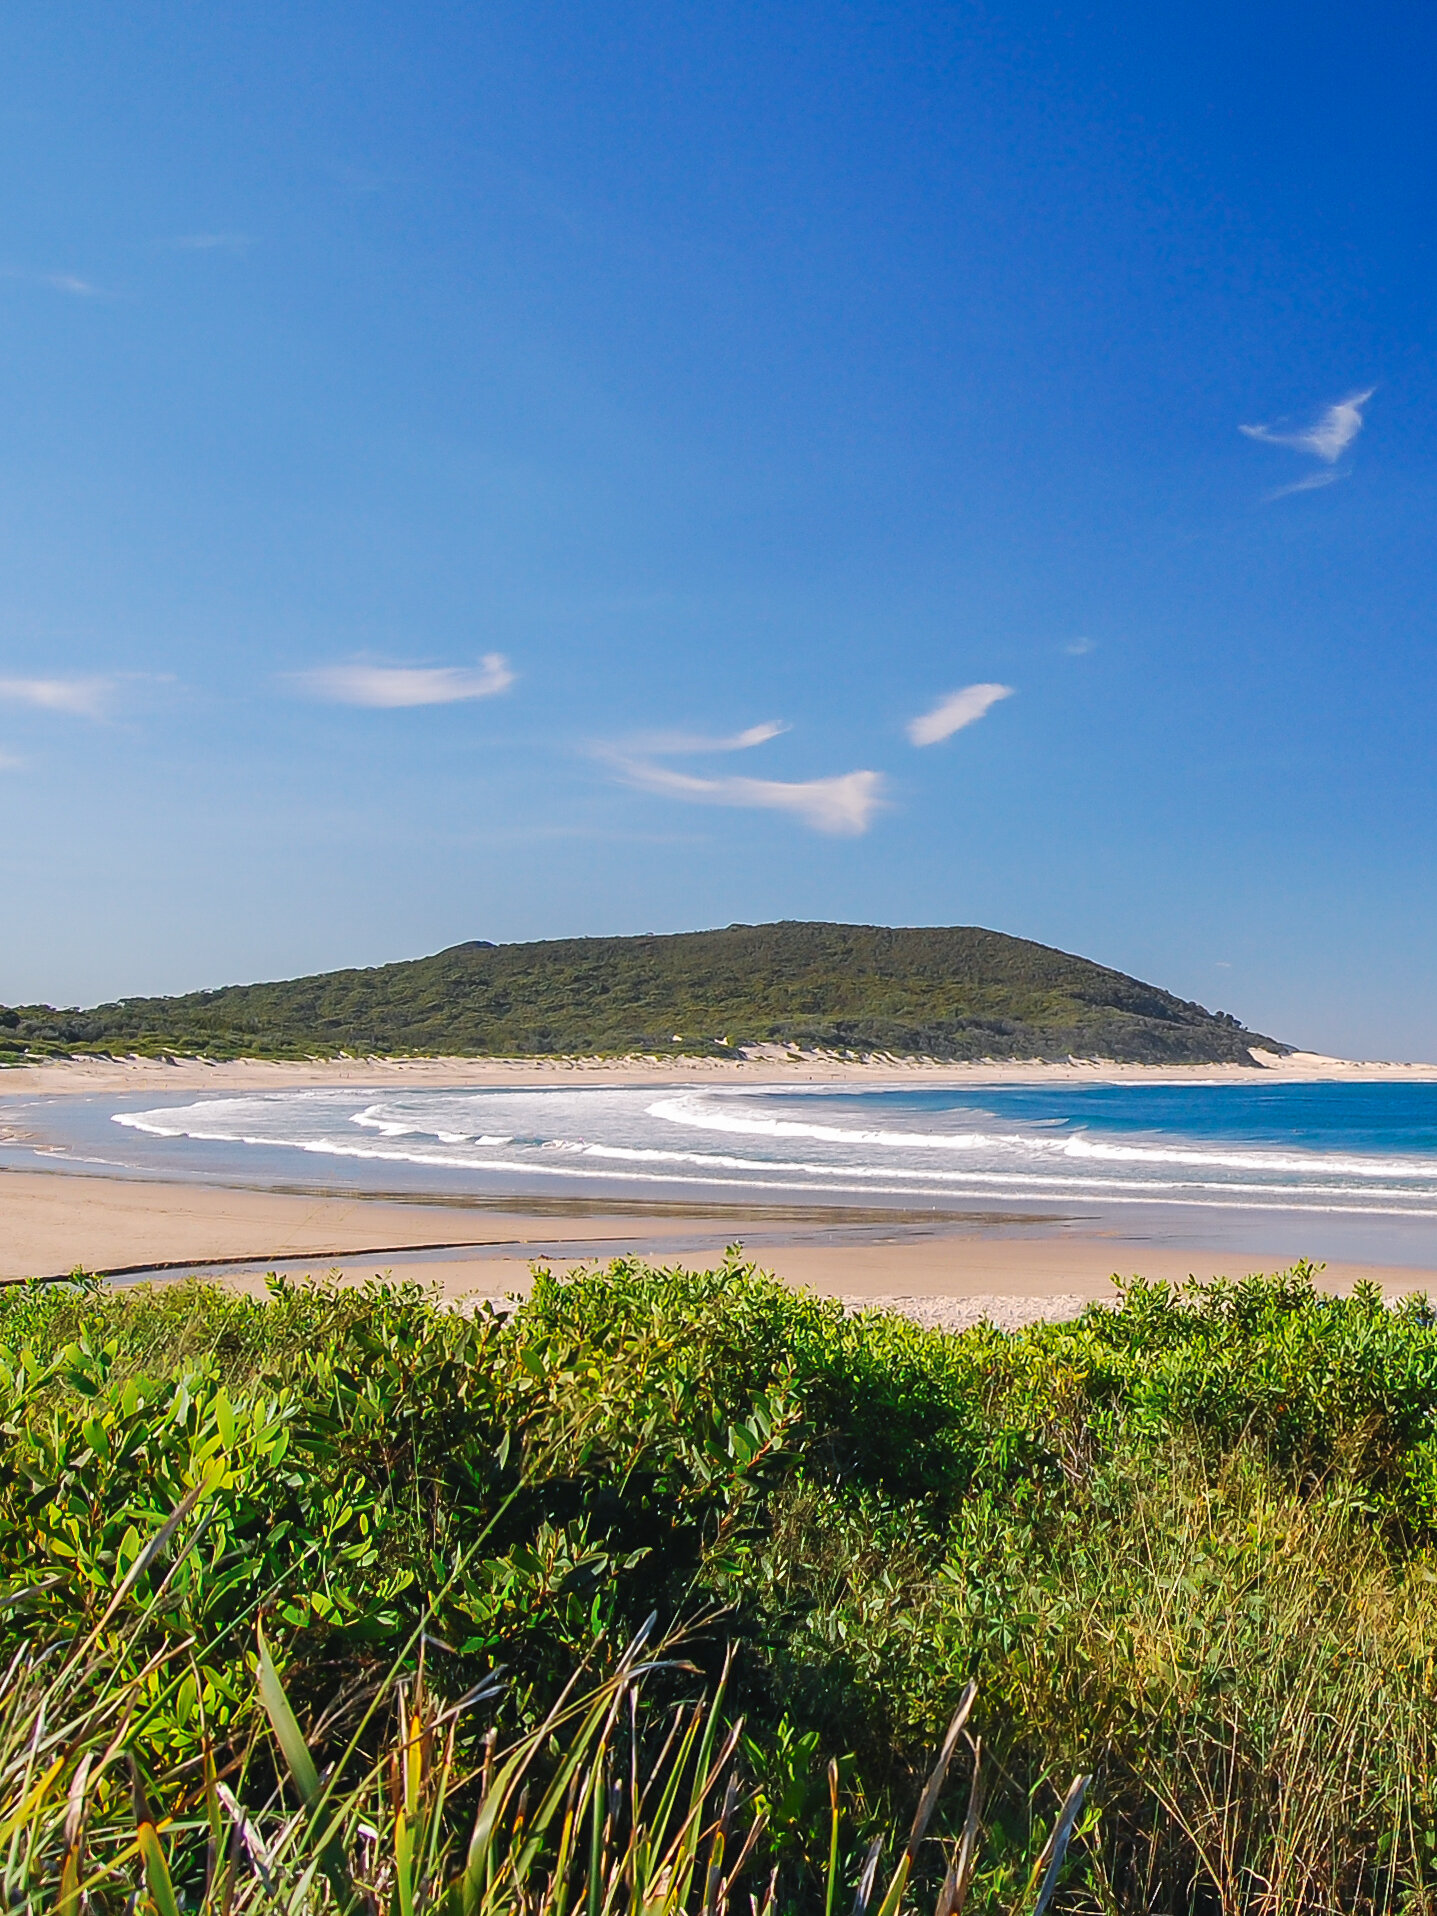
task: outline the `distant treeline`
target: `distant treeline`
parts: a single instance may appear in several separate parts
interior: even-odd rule
[[[786,922],[678,935],[590,938],[504,945],[470,942],[420,960],[163,998],[132,998],[82,1011],[31,1006],[0,1010],[0,1059],[90,1052],[285,1058],[315,1055],[521,1055],[711,1053],[759,1042],[953,1059],[1096,1057],[1142,1063],[1251,1063],[1249,1046],[1287,1049],[1236,1021],[1096,963],[1029,941],[972,927],[910,929]]]

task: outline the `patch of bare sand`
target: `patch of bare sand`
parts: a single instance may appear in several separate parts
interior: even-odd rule
[[[4,1171],[0,1173],[0,1278],[59,1275],[76,1267],[114,1273],[145,1267],[187,1268],[236,1261],[271,1264],[307,1259],[318,1269],[358,1257],[371,1265],[403,1252],[499,1248],[527,1271],[527,1261],[572,1238],[585,1244],[634,1238],[635,1222],[625,1217],[544,1218],[488,1208],[89,1176],[67,1173]],[[644,1218],[636,1229],[657,1243],[692,1228],[686,1218]]]
[[[855,1306],[900,1307],[892,1301],[901,1297],[910,1316],[922,1300],[948,1314],[974,1300],[1002,1299],[1014,1323],[1053,1313],[1073,1314],[1087,1302],[1116,1300],[1114,1277],[1140,1276],[1174,1285],[1281,1268],[1281,1261],[1259,1255],[1185,1250],[1104,1238],[956,1235],[885,1244],[868,1242],[776,1243],[760,1227],[739,1234],[747,1257],[791,1286],[845,1299]],[[449,1297],[477,1293],[496,1295],[526,1291],[532,1266],[522,1258],[500,1253],[458,1258],[441,1253],[393,1260],[385,1267],[394,1277],[435,1284]],[[1358,1264],[1329,1264],[1319,1273],[1318,1287],[1346,1293],[1360,1280],[1374,1282],[1390,1298],[1437,1290],[1437,1271]],[[717,1261],[721,1244],[706,1253],[672,1256],[657,1242],[645,1254],[656,1260],[701,1268]],[[560,1243],[543,1264],[560,1272],[594,1260],[566,1256]],[[357,1280],[378,1273],[379,1259],[340,1265],[342,1275]]]
[[[1039,1298],[1016,1298],[999,1294],[976,1294],[970,1297],[924,1297],[896,1294],[842,1300],[849,1311],[874,1310],[905,1316],[924,1329],[957,1333],[987,1322],[1002,1331],[1016,1331],[1035,1323],[1069,1321],[1079,1316],[1091,1301],[1071,1293]],[[469,1294],[462,1301],[463,1308],[477,1308],[487,1304],[502,1313],[512,1308],[514,1297],[486,1292]]]
[[[978,1294],[968,1297],[917,1297],[910,1295],[879,1295],[861,1300],[847,1300],[851,1308],[874,1309],[903,1315],[926,1329],[958,1332],[986,1322],[1006,1331],[1018,1330],[1036,1322],[1067,1321],[1079,1316],[1091,1300],[1069,1293],[1059,1293],[1040,1298],[1019,1298],[998,1294]]]

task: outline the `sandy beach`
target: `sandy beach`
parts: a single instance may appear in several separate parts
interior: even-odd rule
[[[1053,1216],[778,1204],[512,1198],[393,1197],[80,1174],[58,1168],[0,1170],[0,1279],[59,1275],[77,1266],[128,1278],[202,1270],[252,1288],[273,1268],[297,1276],[335,1271],[354,1281],[384,1272],[438,1286],[448,1295],[504,1295],[524,1287],[535,1262],[558,1268],[623,1255],[710,1265],[732,1241],[785,1281],[849,1299],[904,1299],[914,1311],[962,1322],[978,1308],[996,1316],[1066,1311],[1111,1293],[1114,1273],[1175,1281],[1273,1268],[1280,1260],[1258,1249],[1199,1250],[1144,1234],[1142,1224],[1109,1228]],[[731,1060],[349,1060],[300,1063],[84,1060],[11,1068],[0,1074],[0,1135],[17,1136],[11,1099],[181,1091],[230,1092],[341,1085],[501,1086],[690,1084],[708,1078],[758,1084],[891,1083],[912,1078],[960,1085],[1131,1080],[1179,1082],[1253,1078],[1239,1067],[1153,1068],[1092,1063],[958,1066],[927,1061],[796,1056],[765,1048]],[[1437,1079],[1437,1066],[1354,1063],[1299,1054],[1257,1069],[1291,1081]],[[1368,1278],[1392,1295],[1437,1288],[1435,1269],[1356,1262],[1329,1264],[1322,1281],[1341,1289]]]
[[[1437,1064],[1347,1060],[1312,1052],[1254,1053],[1254,1065],[1132,1065],[1100,1060],[959,1063],[947,1060],[881,1055],[853,1058],[757,1044],[726,1058],[708,1056],[688,1058],[350,1058],[291,1061],[124,1058],[76,1058],[0,1068],[0,1114],[8,1097],[203,1091],[221,1095],[250,1091],[345,1085],[515,1087],[578,1083],[594,1086],[669,1086],[704,1081],[781,1085],[916,1082],[970,1086],[1110,1082],[1245,1082],[1260,1076],[1277,1083],[1437,1081]]]
[[[710,1265],[735,1241],[753,1261],[792,1284],[851,1299],[990,1300],[1056,1300],[1061,1307],[1112,1295],[1114,1273],[1174,1281],[1272,1268],[1271,1257],[1173,1248],[1114,1233],[1082,1233],[988,1215],[859,1214],[815,1207],[776,1207],[769,1213],[739,1207],[491,1204],[414,1202],[22,1171],[0,1172],[0,1279],[62,1275],[77,1265],[129,1279],[199,1271],[256,1291],[270,1269],[298,1278],[336,1273],[353,1282],[384,1274],[439,1287],[447,1296],[502,1296],[526,1288],[534,1263],[560,1269],[628,1254],[663,1262]],[[1368,1264],[1331,1264],[1322,1282],[1340,1290],[1369,1278],[1391,1296],[1437,1288],[1437,1273]]]

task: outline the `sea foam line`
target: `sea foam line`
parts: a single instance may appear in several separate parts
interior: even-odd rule
[[[844,1128],[773,1118],[756,1119],[727,1114],[697,1098],[660,1099],[647,1107],[647,1115],[682,1126],[726,1133],[895,1149],[967,1151],[985,1148],[1024,1151],[1036,1156],[1081,1158],[1118,1163],[1170,1164],[1219,1169],[1249,1170],[1270,1175],[1284,1170],[1300,1175],[1419,1178],[1437,1181],[1437,1164],[1404,1157],[1362,1157],[1314,1151],[1299,1155],[1272,1151],[1237,1152],[1176,1146],[1124,1145],[1099,1140],[1085,1132],[1061,1139],[1018,1133],[932,1133]]]
[[[363,1147],[348,1139],[321,1137],[299,1140],[213,1129],[182,1128],[140,1121],[157,1117],[159,1113],[117,1114],[114,1120],[159,1136],[293,1149],[310,1154],[415,1166],[590,1181],[678,1184],[711,1189],[766,1190],[836,1195],[936,1196],[960,1181],[963,1196],[1003,1202],[1015,1199],[1073,1201],[1087,1195],[1122,1204],[1263,1212],[1434,1219],[1432,1207],[1309,1202],[1318,1193],[1298,1187],[1266,1187],[1266,1192],[1286,1198],[1277,1204],[1251,1201],[1260,1187],[1139,1183],[1135,1181],[1066,1179],[1005,1173],[880,1170],[860,1167],[794,1166],[802,1177],[696,1177],[676,1171],[585,1170],[571,1162],[555,1167],[512,1158],[495,1160]],[[1188,1196],[1192,1189],[1232,1193],[1222,1198]],[[582,1147],[587,1155],[606,1155],[616,1147]],[[716,1161],[693,1153],[687,1161],[708,1166]],[[882,1185],[854,1180],[882,1177],[899,1180]],[[771,1173],[780,1167],[756,1162],[752,1168]]]
[[[838,1165],[802,1160],[753,1160],[716,1152],[683,1151],[653,1147],[608,1145],[584,1140],[550,1138],[535,1148],[626,1164],[681,1165],[698,1169],[845,1179],[855,1181],[844,1188],[858,1189],[878,1179],[903,1179],[902,1189],[929,1191],[946,1187],[1004,1187],[1010,1192],[1072,1196],[1146,1192],[1162,1194],[1166,1201],[1185,1202],[1191,1192],[1231,1193],[1235,1188],[1258,1196],[1343,1198],[1359,1194],[1341,1185],[1232,1184],[1224,1180],[1128,1178],[1065,1175],[1059,1172],[921,1167]],[[364,1150],[348,1141],[328,1137],[301,1139],[141,1122],[159,1114],[129,1114],[118,1120],[161,1136],[273,1146],[447,1168],[523,1171],[546,1175],[563,1175],[520,1156],[501,1160],[451,1156],[423,1148],[385,1153]],[[442,1133],[413,1130],[408,1135],[434,1137],[436,1144],[504,1145],[512,1139],[447,1137]],[[1370,1198],[1410,1199],[1418,1194],[1399,1188],[1369,1188],[1361,1194]],[[386,1135],[406,1135],[380,1125],[375,1128]]]

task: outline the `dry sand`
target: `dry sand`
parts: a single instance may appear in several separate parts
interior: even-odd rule
[[[134,1093],[201,1090],[217,1094],[356,1083],[379,1085],[551,1086],[557,1081],[597,1085],[677,1085],[705,1079],[751,1083],[907,1083],[915,1079],[958,1085],[1136,1081],[1163,1082],[1252,1081],[1258,1074],[1285,1082],[1437,1080],[1437,1064],[1342,1060],[1317,1053],[1261,1054],[1252,1068],[1233,1065],[1175,1066],[1125,1065],[1099,1060],[964,1063],[888,1056],[853,1058],[761,1045],[744,1048],[732,1058],[441,1058],[387,1059],[362,1058],[292,1062],[82,1058],[0,1068],[0,1106],[7,1096]]]
[[[691,1229],[686,1219],[588,1217],[548,1220],[479,1207],[281,1192],[52,1172],[0,1171],[0,1278],[59,1275],[79,1265],[88,1270],[127,1275],[142,1267],[184,1269],[224,1263],[271,1267],[303,1260],[307,1268],[322,1270],[341,1263],[372,1271],[404,1252],[427,1252],[431,1259],[446,1252],[491,1249],[517,1272],[569,1239],[586,1244],[645,1236],[656,1244]]]

